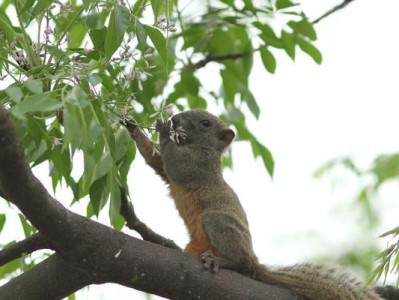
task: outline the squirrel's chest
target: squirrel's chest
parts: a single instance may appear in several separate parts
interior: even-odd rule
[[[205,233],[203,229],[202,222],[202,216],[200,208],[198,206],[198,193],[197,193],[171,181],[170,186],[170,193],[175,202],[176,207],[186,226],[188,230],[190,237],[190,242],[185,251],[193,255],[197,256],[210,249],[210,244],[209,239]]]

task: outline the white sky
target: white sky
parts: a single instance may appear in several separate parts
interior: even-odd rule
[[[275,175],[272,181],[267,175],[261,161],[254,161],[249,146],[239,143],[233,145],[234,161],[234,170],[225,172],[226,179],[238,194],[247,212],[253,236],[255,250],[263,264],[287,264],[310,259],[320,253],[328,254],[350,243],[357,230],[352,227],[360,220],[349,211],[345,215],[345,219],[335,216],[337,203],[341,204],[349,201],[356,191],[355,180],[344,186],[337,192],[331,190],[331,179],[317,180],[312,177],[313,172],[329,159],[343,155],[351,154],[366,167],[375,155],[399,151],[399,140],[397,136],[399,125],[399,95],[397,79],[399,67],[399,41],[397,37],[399,2],[394,0],[377,1],[367,0],[358,0],[323,21],[316,26],[319,39],[317,45],[323,54],[323,64],[319,67],[310,58],[298,51],[296,61],[292,62],[284,52],[277,56],[277,71],[275,75],[266,74],[261,64],[255,64],[251,85],[262,110],[260,122],[251,122],[250,127],[272,152],[275,160]],[[140,218],[156,231],[174,240],[183,247],[187,240],[184,226],[177,214],[164,186],[138,155],[131,172],[131,191],[135,207]],[[144,299],[138,292],[115,285],[93,287],[79,293],[78,299]],[[399,186],[393,186],[382,193],[380,206],[384,206],[384,227],[381,232],[397,225]],[[339,1],[302,0],[303,9],[311,19],[316,18]],[[324,244],[311,241],[303,232],[313,233],[321,237]],[[374,239],[376,235],[364,238]]]

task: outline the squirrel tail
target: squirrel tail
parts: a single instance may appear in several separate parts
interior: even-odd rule
[[[279,285],[293,290],[307,299],[312,300],[376,300],[384,299],[377,295],[373,288],[364,288],[361,282],[354,277],[334,267],[329,267],[324,265],[310,264],[298,264],[291,266],[274,269],[270,269],[262,265],[255,266],[254,279],[266,283]]]

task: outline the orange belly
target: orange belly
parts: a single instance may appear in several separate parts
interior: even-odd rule
[[[176,207],[180,215],[184,221],[189,233],[190,241],[186,247],[185,252],[193,256],[197,257],[206,251],[213,250],[209,239],[203,229],[202,222],[202,216],[199,208],[197,204],[197,196],[195,191],[186,188],[173,182],[170,182],[170,187],[171,195],[175,202]]]

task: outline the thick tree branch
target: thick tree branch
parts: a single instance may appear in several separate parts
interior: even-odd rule
[[[170,248],[178,250],[182,249],[171,240],[164,237],[160,235],[155,232],[144,223],[140,221],[135,213],[134,208],[131,202],[127,198],[125,190],[122,188],[120,188],[121,194],[121,202],[120,213],[126,221],[126,226],[131,229],[139,233],[144,240],[157,244]]]
[[[26,160],[15,131],[4,107],[0,103],[0,185],[5,198],[17,206],[38,230],[52,241],[57,241],[61,231],[65,230],[62,220],[65,220],[66,209],[51,197],[47,191],[37,178],[33,174]]]
[[[13,260],[23,256],[23,255],[30,254],[38,250],[43,249],[50,249],[50,246],[42,234],[36,233],[31,236],[4,249],[0,250],[0,266],[1,266]]]
[[[62,299],[93,282],[90,272],[73,267],[69,262],[63,259],[58,255],[53,255],[29,270],[0,287],[0,300],[22,300],[26,299],[33,300],[49,300]]]
[[[67,295],[76,291],[89,284],[99,284],[107,282],[112,282],[168,298],[189,300],[193,299],[242,299],[265,300],[270,299],[291,300],[296,298],[293,293],[283,288],[263,284],[228,270],[220,270],[217,275],[204,270],[200,262],[179,251],[146,242],[113,230],[103,225],[91,221],[87,226],[91,228],[94,241],[90,241],[91,247],[87,249],[86,258],[74,259],[72,253],[66,256],[57,254],[53,256],[6,284],[0,288],[0,300],[26,299],[33,300],[47,300],[61,299]]]
[[[349,4],[355,0],[344,0],[342,3],[332,8],[325,13],[321,16],[316,19],[311,23],[316,24],[327,17],[336,12],[344,8]]]

